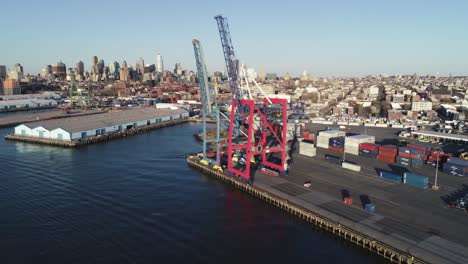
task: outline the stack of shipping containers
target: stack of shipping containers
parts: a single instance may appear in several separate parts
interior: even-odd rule
[[[407,147],[400,147],[398,153],[397,162],[398,164],[410,167],[419,167],[423,165],[424,163],[425,152],[426,150],[425,149],[412,147],[411,144],[408,144]]]
[[[375,143],[375,138],[374,136],[360,135],[353,135],[355,136],[350,136],[346,137],[345,142],[344,148],[345,152],[351,154],[355,155],[359,155],[359,148],[360,144],[365,143],[371,143],[371,144]]]
[[[465,160],[457,158],[449,157],[451,158],[448,158],[446,163],[443,166],[443,171],[448,174],[450,174],[456,176],[468,176],[468,160]]]
[[[449,153],[445,153],[440,151],[433,150],[429,152],[431,153],[430,154],[427,159],[427,164],[429,165],[436,166],[437,164],[438,161],[440,166],[441,165],[446,162],[448,158],[453,156],[453,155]]]
[[[376,144],[366,143],[361,143],[359,146],[359,156],[362,156],[368,158],[373,158],[373,159],[377,158],[377,157],[379,153],[379,148],[380,146]]]
[[[316,156],[316,150],[314,141],[315,137],[314,134],[310,134],[309,132],[304,132],[303,135],[303,141],[302,139],[299,143],[299,154],[306,156],[312,157]]]
[[[396,157],[398,153],[398,148],[394,145],[385,145],[379,147],[379,153],[377,157],[377,160],[380,160],[389,163],[395,163]]]
[[[337,138],[341,137],[344,138],[346,134],[344,131],[330,130],[326,130],[328,131],[320,131],[316,141],[316,146],[322,148],[329,148],[330,138]]]
[[[342,153],[344,150],[344,146],[345,138],[343,137],[332,137],[334,138],[329,138],[329,143],[328,148],[329,150]]]

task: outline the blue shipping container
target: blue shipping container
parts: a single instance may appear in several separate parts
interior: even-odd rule
[[[412,159],[411,162],[411,167],[419,167],[423,165],[424,165],[424,164],[423,160],[417,159]]]
[[[365,205],[365,210],[370,213],[374,213],[375,211],[375,205],[371,203],[369,203]]]
[[[410,158],[402,157],[398,157],[396,158],[402,161],[409,162],[412,160]]]
[[[403,182],[408,185],[423,189],[427,189],[429,185],[428,178],[427,176],[424,176],[412,173],[406,172],[405,174],[404,172]]]
[[[447,163],[449,163],[459,165],[463,167],[468,167],[468,160],[465,160],[457,158],[455,158],[451,157],[447,159]]]
[[[385,179],[401,183],[403,182],[403,176],[387,172],[383,171],[381,172],[380,173],[380,177]]]
[[[448,174],[456,176],[468,176],[468,171],[467,167],[463,167],[455,164],[445,163],[443,166],[443,171]]]

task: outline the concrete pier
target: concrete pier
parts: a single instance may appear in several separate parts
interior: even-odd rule
[[[192,156],[187,159],[188,165],[207,175],[213,176],[224,182],[231,184],[242,190],[279,208],[334,235],[368,250],[394,263],[466,263],[467,255],[466,247],[435,235],[427,234],[421,242],[414,242],[400,235],[400,231],[389,234],[386,229],[392,227],[397,230],[407,225],[396,222],[390,223],[382,229],[377,225],[381,222],[387,222],[391,219],[378,214],[371,214],[352,206],[348,206],[329,196],[324,192],[314,191],[298,185],[294,185],[281,177],[273,177],[256,174],[255,182],[251,184],[232,176],[212,169],[212,167],[201,164],[197,156]],[[421,231],[412,229],[404,230],[408,234]]]

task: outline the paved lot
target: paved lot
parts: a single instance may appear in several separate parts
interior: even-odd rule
[[[439,181],[443,186],[439,191],[424,190],[402,184],[391,182],[378,178],[376,170],[381,169],[394,171],[407,169],[375,160],[349,155],[346,158],[363,165],[364,169],[363,173],[358,173],[343,169],[326,161],[322,156],[330,151],[323,149],[318,149],[318,157],[307,157],[294,153],[289,175],[285,177],[272,177],[257,173],[255,177],[255,184],[262,188],[268,188],[276,194],[292,201],[296,201],[303,206],[312,210],[318,210],[350,225],[385,242],[408,251],[416,256],[420,256],[435,263],[468,263],[468,238],[466,228],[468,221],[468,214],[454,209],[447,208],[444,198],[450,196],[464,188],[468,185],[468,178],[450,176],[441,173]],[[376,214],[371,214],[363,211],[363,205],[367,200],[376,205]],[[426,175],[430,172],[434,172],[434,168],[428,166],[413,171]],[[348,194],[353,200],[353,206],[347,206],[342,202],[343,196]],[[311,188],[302,187],[305,181],[309,181],[313,184]]]
[[[60,110],[54,109],[44,111],[36,112],[32,111],[5,113],[0,114],[0,127],[14,126],[18,124],[38,121],[41,120],[45,120],[57,118],[63,118],[84,115],[103,113],[105,111],[97,110],[73,110],[69,113]]]

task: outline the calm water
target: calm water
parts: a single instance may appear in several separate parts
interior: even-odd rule
[[[22,143],[5,142],[2,137],[12,129],[0,129],[0,263],[250,263],[254,261],[274,263],[376,263],[381,259],[299,222],[281,211],[215,180],[203,176],[187,167],[183,154],[200,150],[200,145],[191,136],[202,128],[196,124],[184,124],[136,136],[75,150]]]

